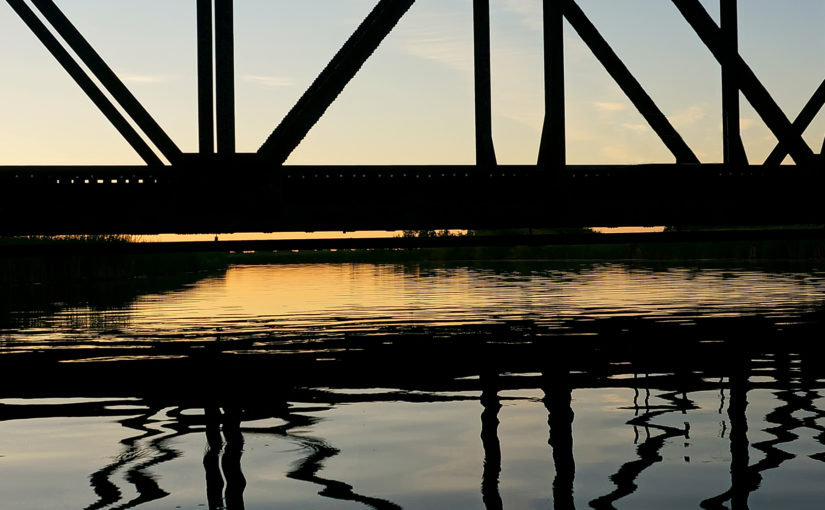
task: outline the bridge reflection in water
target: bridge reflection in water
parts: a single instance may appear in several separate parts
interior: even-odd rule
[[[716,412],[719,424],[718,439],[729,444],[729,452],[714,452],[713,459],[731,474],[727,489],[718,479],[720,489],[697,482],[689,491],[703,509],[748,508],[750,498],[767,490],[762,484],[770,471],[781,472],[800,455],[797,441],[803,433],[813,434],[815,451],[804,452],[811,460],[825,462],[825,428],[821,394],[825,376],[816,339],[821,337],[821,312],[810,312],[793,327],[783,328],[755,318],[719,318],[692,329],[678,324],[651,325],[630,320],[605,320],[595,326],[603,334],[542,337],[542,330],[526,322],[503,327],[452,330],[448,339],[436,328],[423,334],[365,336],[352,342],[349,349],[329,352],[326,362],[301,355],[301,341],[289,352],[258,352],[251,356],[215,350],[182,358],[111,362],[57,363],[49,369],[64,385],[56,391],[49,381],[35,382],[24,391],[26,397],[83,396],[98,400],[58,403],[4,400],[0,412],[5,423],[37,418],[80,417],[117,417],[128,432],[113,460],[88,476],[96,501],[85,508],[132,508],[173,496],[176,488],[164,487],[163,466],[186,455],[175,446],[182,437],[204,434],[203,473],[208,508],[243,509],[250,472],[257,484],[262,479],[243,465],[249,437],[267,437],[295,445],[299,450],[284,455],[299,457],[275,478],[316,485],[321,498],[349,502],[376,509],[402,508],[410,501],[391,501],[398,487],[359,487],[361,472],[327,468],[342,453],[331,440],[316,436],[325,420],[335,423],[335,410],[351,405],[404,403],[421,406],[478,402],[480,409],[480,443],[484,464],[478,467],[480,502],[487,509],[508,508],[501,484],[508,485],[508,443],[500,440],[500,426],[508,426],[506,407],[529,401],[545,407],[554,474],[544,491],[553,508],[616,509],[636,495],[665,492],[685,483],[684,478],[665,478],[670,488],[648,486],[670,472],[679,443],[703,444],[700,413]],[[585,481],[577,483],[577,451],[600,438],[589,436],[615,411],[633,414],[624,426],[632,430],[633,451],[616,466],[607,454],[599,469],[613,470],[592,498],[593,459],[585,459]],[[632,401],[608,401],[596,415],[584,410],[577,414],[577,401],[587,405],[586,391],[632,396]],[[26,354],[4,358],[4,377],[19,377],[33,366]],[[407,445],[395,445],[402,456],[407,448],[427,449],[438,445],[416,444],[413,433]],[[278,503],[279,494],[269,494],[269,504]],[[717,394],[718,409],[706,398]],[[111,395],[128,395],[138,398],[112,399]],[[749,409],[749,400],[759,401],[755,409]],[[107,380],[105,389],[94,381]],[[377,413],[392,412],[389,405]]]

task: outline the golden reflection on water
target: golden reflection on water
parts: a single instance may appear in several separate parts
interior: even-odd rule
[[[665,317],[699,312],[719,316],[759,311],[773,316],[783,314],[785,302],[795,307],[815,306],[822,300],[825,284],[822,274],[771,274],[756,270],[674,269],[659,271],[616,265],[584,266],[572,269],[546,269],[539,266],[505,267],[441,267],[355,264],[233,266],[222,277],[210,278],[177,292],[141,297],[131,308],[131,321],[161,323],[194,322],[217,323],[244,320],[279,324],[329,325],[333,320],[388,321],[475,323],[508,318],[531,318],[550,320],[554,317],[586,315],[601,316],[631,314]]]
[[[41,308],[50,312],[12,311],[5,331],[0,323],[0,338],[8,342],[37,342],[47,347],[94,340],[95,345],[162,340],[179,342],[221,338],[259,338],[310,332],[327,335],[372,331],[389,331],[399,327],[489,325],[521,321],[553,329],[554,334],[594,335],[599,332],[573,325],[604,318],[642,318],[688,325],[698,318],[754,316],[767,317],[782,327],[794,323],[802,313],[821,308],[825,297],[825,273],[814,271],[766,271],[756,268],[650,268],[616,264],[557,264],[526,262],[470,265],[395,265],[347,264],[236,265],[219,274],[204,277],[162,292],[138,293],[129,300],[107,305],[105,290],[101,303],[84,305],[82,293],[74,305],[47,304]]]

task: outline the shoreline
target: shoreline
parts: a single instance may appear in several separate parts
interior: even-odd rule
[[[813,263],[825,260],[825,229],[798,229],[793,230],[751,231],[747,230],[682,232],[647,234],[562,234],[523,236],[457,236],[422,238],[383,238],[163,243],[94,242],[61,240],[50,243],[16,244],[0,243],[0,285],[83,280],[111,280],[175,275],[227,269],[230,265],[351,263],[384,264],[497,263],[596,263],[601,262],[694,265],[698,263]]]

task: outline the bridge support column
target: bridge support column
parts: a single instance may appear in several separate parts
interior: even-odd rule
[[[199,153],[204,154],[214,154],[214,84],[213,27],[213,19],[212,0],[197,0],[197,54],[198,76],[198,107],[199,129]]]
[[[492,135],[491,69],[490,32],[490,0],[474,0],[473,4],[474,16],[474,63],[475,85],[475,115],[476,137],[476,164],[485,166],[496,165],[496,159]]]
[[[722,80],[724,161],[726,165],[742,166],[748,164],[746,152],[741,138],[740,117],[740,91],[736,81],[732,67],[728,65],[722,67]],[[729,55],[727,62],[732,62],[738,54],[738,17],[737,0],[721,0],[721,28],[725,49]]]
[[[544,80],[545,116],[538,160],[538,166],[547,168],[561,169],[566,165],[565,86],[563,29],[564,14],[560,4],[557,0],[543,0],[544,53]]]
[[[217,148],[219,154],[234,154],[236,150],[235,129],[235,98],[234,75],[234,37],[233,0],[215,0],[215,57],[217,136]]]

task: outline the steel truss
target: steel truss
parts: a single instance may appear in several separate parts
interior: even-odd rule
[[[716,23],[698,0],[671,0],[721,66],[724,163],[716,166],[702,163],[575,0],[544,0],[545,121],[535,167],[498,166],[491,131],[490,0],[473,0],[475,88],[476,165],[461,167],[285,167],[286,160],[411,7],[416,0],[380,0],[255,154],[241,154],[236,151],[235,130],[233,0],[197,0],[198,117],[199,149],[197,154],[184,154],[52,0],[5,0],[144,161],[146,167],[0,167],[3,222],[0,234],[112,231],[123,232],[204,232],[278,230],[521,227],[651,224],[729,224],[825,223],[812,191],[822,189],[822,156],[814,153],[801,136],[825,104],[825,80],[794,121],[789,119],[738,52],[737,0],[721,0],[721,25]],[[573,166],[566,163],[564,44],[561,31],[566,19],[676,159],[675,165],[615,166]],[[779,142],[763,165],[750,165],[743,146],[739,125],[739,93],[747,99]],[[24,218],[15,213],[24,201],[47,196],[50,204]],[[222,214],[212,213],[215,200],[222,202]],[[109,219],[94,211],[116,209]],[[796,164],[779,167],[788,154]]]

